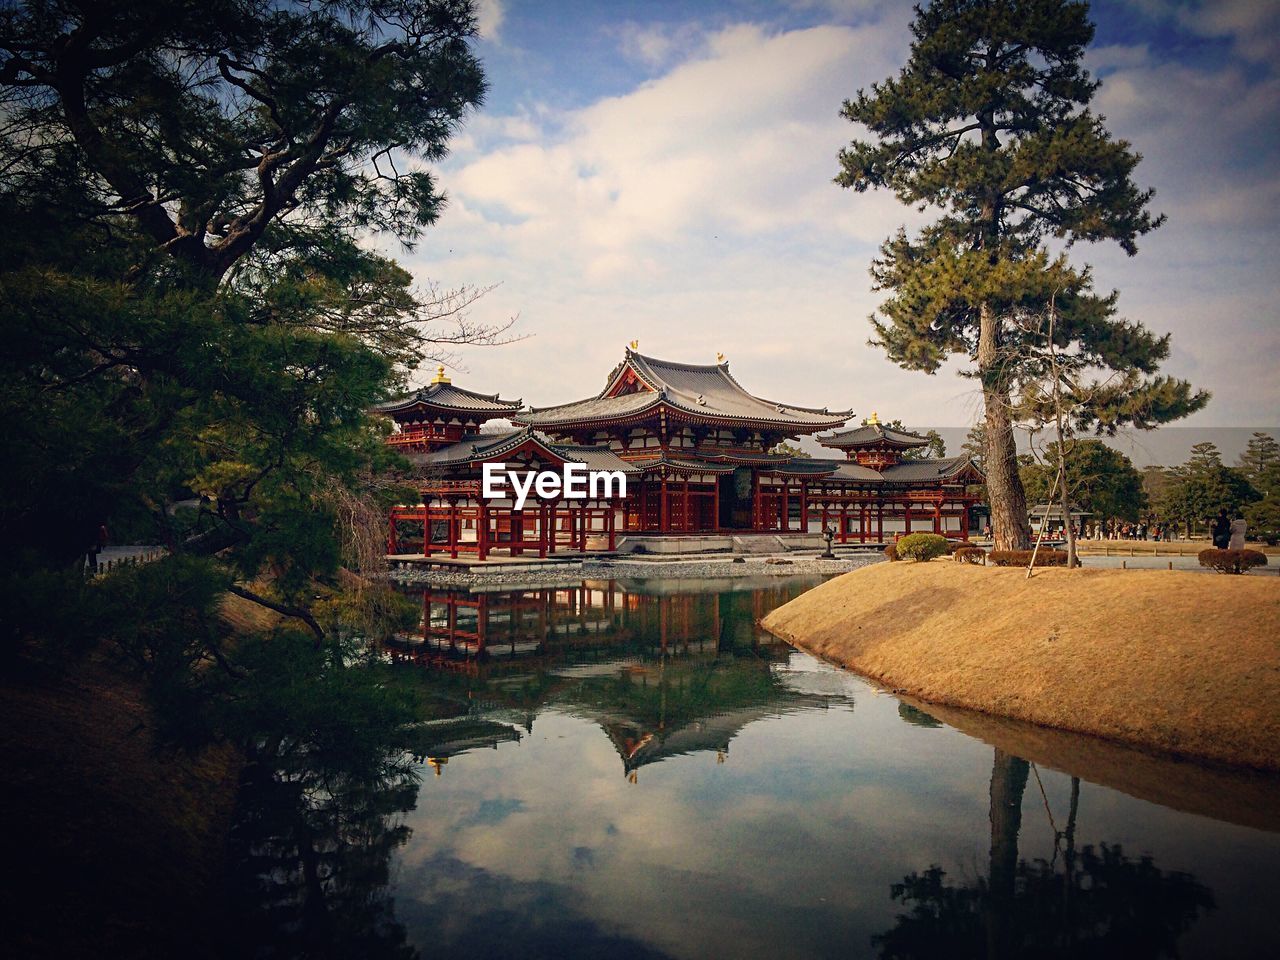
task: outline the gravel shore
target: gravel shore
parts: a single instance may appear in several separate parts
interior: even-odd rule
[[[390,576],[395,582],[465,587],[504,584],[527,586],[544,586],[575,582],[582,579],[689,579],[808,575],[843,573],[881,561],[884,557],[877,552],[826,560],[813,556],[742,557],[724,556],[661,559],[591,558],[546,569],[530,570],[516,566],[488,568],[482,572],[404,567],[390,571]]]

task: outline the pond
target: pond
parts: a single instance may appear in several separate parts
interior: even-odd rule
[[[1240,957],[1280,955],[1280,782],[1169,760],[1094,741],[903,700],[772,639],[754,621],[816,581],[772,579],[764,582],[581,582],[557,588],[417,593],[424,615],[418,630],[387,641],[384,654],[416,685],[425,705],[420,747],[390,775],[323,777],[310,796],[347,796],[331,835],[304,854],[262,858],[259,881],[297,859],[298,892],[270,906],[288,936],[256,938],[262,956],[323,952],[346,956],[445,957]],[[272,824],[271,802],[245,805],[259,827]]]

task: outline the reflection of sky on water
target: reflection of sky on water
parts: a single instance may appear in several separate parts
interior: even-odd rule
[[[736,732],[724,757],[711,750],[666,757],[640,767],[629,783],[619,751],[582,703],[543,707],[524,739],[455,756],[439,778],[426,772],[395,882],[396,912],[425,957],[445,951],[474,956],[682,956],[794,957],[871,955],[871,936],[891,928],[902,907],[890,900],[889,888],[908,874],[939,864],[953,883],[972,883],[988,875],[991,747],[951,728],[905,723],[898,700],[841,671],[794,652],[787,663],[771,667],[782,686],[809,698],[772,717],[767,710]],[[1128,857],[1151,856],[1160,871],[1184,871],[1212,889],[1219,909],[1199,919],[1182,945],[1183,956],[1240,955],[1265,944],[1280,906],[1280,891],[1269,881],[1280,861],[1280,836],[1173,811],[1085,782],[1081,788],[1077,844],[1119,843]],[[1051,858],[1055,840],[1046,802],[1060,831],[1067,815],[1071,778],[1041,766],[1026,782],[1019,850],[1022,859]]]

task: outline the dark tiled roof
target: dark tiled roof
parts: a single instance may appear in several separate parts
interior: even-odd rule
[[[879,424],[871,424],[814,438],[822,445],[833,448],[842,449],[881,444],[902,448],[922,447],[928,444],[928,438],[912,433],[887,428]]]
[[[773,469],[778,472],[791,475],[806,476],[825,476],[835,473],[836,466],[828,462],[809,458],[795,458]]]
[[[651,407],[656,407],[664,398],[657,392],[641,392],[614,397],[596,398],[545,408],[530,408],[512,418],[515,422],[537,425],[621,417],[640,412]]]
[[[962,473],[973,462],[967,457],[962,456],[952,458],[909,460],[884,468],[882,475],[887,482],[924,482],[950,479]]]
[[[433,383],[409,395],[375,406],[374,411],[390,414],[411,410],[418,406],[468,412],[486,412],[501,415],[511,414],[522,406],[522,400],[501,400],[497,394],[489,395],[481,394],[455,386],[450,383]]]
[[[873,469],[859,464],[853,461],[826,461],[836,467],[831,478],[837,480],[846,480],[862,482],[881,483],[884,479],[879,472]]]
[[[459,442],[428,453],[408,455],[410,460],[421,470],[459,466],[495,459],[515,450],[528,440],[532,440],[565,461],[585,463],[590,470],[617,471],[632,474],[640,472],[636,466],[621,459],[607,447],[558,444],[542,433],[527,427],[494,434],[478,434],[465,437]]]
[[[751,395],[729,374],[727,363],[706,365],[684,364],[643,356],[628,350],[625,361],[599,396],[579,402],[530,411],[517,417],[517,422],[548,426],[631,415],[663,402],[676,409],[701,418],[775,423],[805,432],[831,428],[846,422],[852,411],[829,411],[780,403]],[[605,396],[628,368],[651,390],[615,397]]]
[[[850,461],[816,460],[812,462],[830,464],[835,468],[830,479],[872,483],[929,483],[952,479],[962,474],[972,462],[969,458],[961,456],[953,458],[909,460],[887,467],[881,471]]]
[[[734,472],[734,465],[721,462],[709,461],[696,458],[680,458],[667,456],[631,461],[633,465],[645,471],[653,470],[664,466],[675,470],[716,474],[728,474]]]

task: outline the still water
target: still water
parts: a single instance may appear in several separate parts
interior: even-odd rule
[[[754,621],[814,581],[763,582],[586,582],[558,589],[416,594],[424,615],[418,630],[391,639],[384,652],[417,685],[427,717],[416,752],[393,774],[363,785],[323,853],[334,862],[313,877],[331,949],[343,923],[359,926],[344,955],[421,957],[1274,957],[1280,955],[1280,783],[1183,764],[1093,741],[906,702],[768,637]]]

